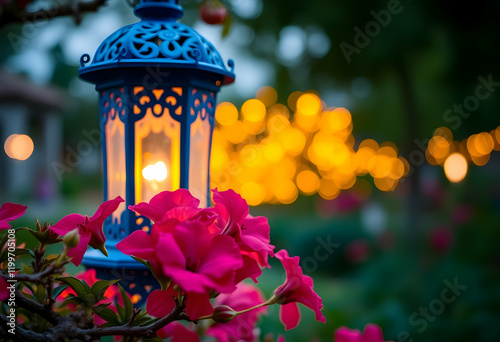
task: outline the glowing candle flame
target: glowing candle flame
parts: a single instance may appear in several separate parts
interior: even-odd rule
[[[160,161],[156,163],[157,164],[147,166],[143,169],[142,174],[145,179],[151,181],[155,180],[158,181],[162,181],[166,179],[167,175],[167,169],[165,163],[161,161]]]

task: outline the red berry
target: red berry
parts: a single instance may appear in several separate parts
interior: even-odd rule
[[[206,0],[204,0],[200,9],[200,16],[202,20],[208,24],[214,25],[221,24],[224,22],[227,15],[227,9],[220,1]]]

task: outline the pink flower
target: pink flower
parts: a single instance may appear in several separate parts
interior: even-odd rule
[[[215,291],[225,293],[235,291],[234,278],[237,270],[243,266],[242,258],[238,247],[231,237],[211,234],[206,223],[195,220],[186,220],[170,227],[163,232],[154,224],[151,236],[141,231],[137,231],[117,244],[117,248],[123,253],[147,260],[152,264],[158,277],[158,272],[170,279],[186,293],[186,313],[193,320],[201,316],[211,314],[210,292]],[[148,297],[148,312],[157,317],[162,317],[169,313],[175,305],[172,299],[173,290],[170,288],[163,291],[155,291]],[[163,307],[150,311],[158,300],[163,300]]]
[[[101,204],[94,215],[90,218],[79,214],[71,214],[64,217],[54,225],[49,228],[60,235],[64,235],[78,227],[80,238],[77,246],[69,250],[67,255],[72,258],[72,262],[77,266],[79,266],[86,250],[88,245],[103,252],[103,254],[108,255],[104,245],[106,239],[103,230],[103,224],[106,218],[112,214],[118,207],[120,203],[125,201],[119,196],[114,199],[109,200]]]
[[[27,206],[22,205],[8,202],[2,204],[0,208],[0,230],[10,229],[11,227],[8,221],[12,221],[20,217],[26,212]]]
[[[220,230],[220,234],[232,236],[240,248],[244,257],[244,266],[236,277],[238,282],[250,276],[256,282],[256,278],[262,273],[259,266],[265,266],[269,267],[268,260],[269,255],[273,256],[273,252],[274,246],[270,245],[270,229],[266,217],[253,217],[249,215],[249,207],[245,200],[231,189],[220,193],[217,189],[213,189],[213,200],[215,204],[214,212],[218,213],[217,222],[217,226]]]
[[[189,191],[185,189],[179,189],[173,192],[167,191],[161,192],[153,197],[148,203],[144,202],[138,204],[134,206],[129,206],[129,209],[149,218],[155,223],[162,221],[166,213],[174,208],[183,207],[198,208],[200,201],[191,195]]]
[[[313,279],[304,275],[302,269],[299,265],[299,257],[289,257],[287,250],[281,250],[274,255],[281,261],[285,269],[286,275],[286,281],[274,291],[274,303],[281,304],[280,313],[280,318],[285,327],[286,331],[294,328],[299,324],[301,315],[297,303],[301,303],[315,312],[315,319],[325,324],[326,320],[321,311],[323,307],[321,298],[313,291]]]
[[[341,327],[336,330],[334,336],[334,342],[384,342],[382,331],[378,325],[374,324],[367,324],[364,329],[363,333],[356,329],[350,329],[346,327]]]
[[[157,334],[160,338],[165,339],[169,337],[173,337],[168,341],[173,342],[199,342],[200,339],[196,332],[190,330],[182,324],[177,322],[172,322],[161,329],[157,331]]]
[[[239,315],[235,317],[227,323],[216,323],[207,330],[207,335],[211,335],[217,338],[221,342],[225,342],[246,341],[251,342],[255,340],[254,332],[259,316],[263,314],[267,311],[267,307],[261,307]],[[226,305],[236,311],[241,311],[255,306],[264,302],[265,298],[262,292],[253,285],[241,283],[233,293],[229,294],[220,294],[215,300],[216,305]]]

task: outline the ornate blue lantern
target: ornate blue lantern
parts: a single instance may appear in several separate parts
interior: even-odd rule
[[[138,228],[148,232],[152,224],[148,219],[126,209],[130,205],[149,200],[156,194],[165,190],[188,189],[207,206],[210,202],[209,181],[210,151],[217,94],[221,86],[234,82],[234,64],[232,60],[228,61],[228,69],[214,46],[193,29],[176,21],[183,16],[183,10],[176,0],[141,0],[134,11],[141,21],[124,27],[109,36],[99,47],[91,63],[89,54],[82,55],[79,74],[82,79],[95,84],[99,95],[100,124],[103,156],[104,201],[121,195],[126,201],[119,208],[104,224],[109,257],[105,258],[97,251],[88,251],[83,261],[85,265],[96,268],[99,278],[122,278],[122,285],[132,293],[137,294],[143,298],[155,283],[145,267],[117,250],[115,244]]]

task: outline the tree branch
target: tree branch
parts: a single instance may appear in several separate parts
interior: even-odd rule
[[[51,324],[56,325],[64,319],[60,315],[50,309],[48,310],[44,305],[31,300],[22,295],[21,293],[17,292],[16,295],[17,306],[24,308],[34,313],[38,314],[45,319]]]
[[[81,329],[81,333],[88,336],[96,338],[104,336],[120,335],[127,336],[136,336],[153,337],[155,336],[155,332],[170,323],[174,321],[179,319],[180,315],[184,308],[184,305],[177,305],[170,314],[159,320],[149,325],[145,326],[128,326],[128,323],[122,326],[117,326],[101,328],[96,328],[85,330]]]
[[[26,12],[17,8],[14,1],[11,5],[13,6],[4,6],[4,10],[0,14],[0,28],[12,23],[19,23],[34,22],[42,20],[46,20],[57,17],[66,16],[74,16],[77,24],[81,23],[81,14],[87,12],[96,12],[99,8],[105,4],[106,0],[93,0],[86,2],[80,1],[73,3],[71,2],[57,6],[47,10],[41,10],[33,12]]]

